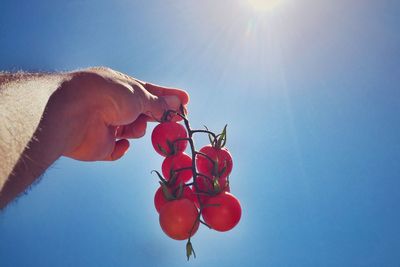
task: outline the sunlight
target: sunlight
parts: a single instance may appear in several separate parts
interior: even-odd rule
[[[246,0],[252,8],[254,8],[255,11],[269,11],[276,7],[281,1],[282,0]]]

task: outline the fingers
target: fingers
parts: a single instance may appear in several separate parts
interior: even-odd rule
[[[177,96],[179,99],[181,104],[183,105],[187,105],[189,101],[189,97],[188,93],[183,90],[172,88],[164,87],[157,85],[156,85],[149,83],[146,83],[142,84],[145,88],[147,90],[152,94],[158,96],[166,97],[167,96]]]
[[[145,114],[149,117],[149,121],[160,121],[163,115],[166,110],[170,110],[179,111],[181,104],[181,103],[180,99],[176,96],[172,95],[163,97],[155,96],[151,95],[149,100],[146,104],[145,109]]]
[[[119,159],[126,153],[129,148],[130,145],[128,140],[124,139],[121,139],[115,142],[114,150],[112,152],[105,160],[110,161],[114,161]]]
[[[129,148],[130,144],[127,138],[139,138],[144,136],[146,130],[148,118],[146,115],[142,114],[132,123],[128,125],[118,126],[115,131],[115,138],[122,138],[122,139],[115,141],[114,149],[111,153],[105,160],[110,161],[118,160],[126,153]]]
[[[147,104],[145,114],[149,116],[153,120],[160,120],[162,116],[166,110],[171,110],[180,111],[180,106],[182,105],[184,109],[184,112],[186,112],[186,106],[189,101],[189,95],[183,90],[164,87],[159,86],[148,83],[143,83],[143,85],[147,91],[151,94],[149,97],[150,98]],[[178,116],[174,116],[171,120],[178,121],[182,119]]]
[[[144,136],[146,131],[147,124],[148,118],[146,115],[142,114],[132,123],[127,125],[119,126],[117,129],[116,134],[116,138],[122,138],[126,139],[133,138],[139,138]]]

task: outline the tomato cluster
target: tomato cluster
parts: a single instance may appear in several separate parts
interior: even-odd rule
[[[164,120],[154,128],[151,138],[154,149],[164,157],[161,169],[162,175],[155,171],[160,179],[160,186],[157,190],[154,197],[154,204],[159,216],[160,225],[165,234],[174,240],[188,240],[186,247],[188,260],[194,251],[190,239],[197,232],[200,222],[213,230],[224,232],[232,229],[237,225],[241,217],[241,208],[239,200],[230,193],[229,177],[233,166],[232,156],[226,147],[226,125],[221,134],[216,134],[208,130],[192,130],[185,114],[175,113],[184,120],[184,125],[171,121],[164,121],[169,111],[164,115]],[[198,151],[195,150],[193,136],[196,132],[209,134],[210,144],[203,147]],[[184,153],[189,144],[191,155]]]

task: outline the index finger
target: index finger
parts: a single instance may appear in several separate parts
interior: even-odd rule
[[[166,99],[170,96],[176,96],[180,101],[180,105],[177,105],[177,103],[172,104],[175,110],[179,112],[179,106],[182,105],[184,110],[184,114],[187,111],[186,106],[188,104],[189,100],[189,96],[187,92],[183,90],[174,88],[165,87],[149,83],[145,83],[139,81],[144,87],[148,92],[158,97],[162,97]],[[178,121],[182,120],[182,118],[178,116],[173,116],[172,120],[174,121]]]
[[[158,96],[176,95],[181,101],[181,104],[184,106],[188,104],[190,98],[187,92],[181,89],[166,87],[145,82],[138,80],[135,81],[139,82],[147,90],[152,94]]]

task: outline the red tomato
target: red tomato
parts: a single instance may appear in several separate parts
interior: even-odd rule
[[[184,153],[165,158],[162,164],[162,173],[164,177],[166,180],[170,180],[171,176],[171,172],[177,170],[184,168],[191,168],[192,166],[192,161],[191,157]],[[192,171],[191,169],[189,170],[184,170],[176,172],[177,178],[176,183],[178,186],[181,182],[184,183],[188,182],[192,176]]]
[[[230,193],[226,192],[223,192],[215,196],[208,198],[202,211],[202,216],[205,222],[214,229],[218,231],[226,231],[230,230],[237,225],[241,217],[241,208],[239,200]]]
[[[153,131],[151,136],[152,144],[157,153],[165,157],[173,155],[178,154],[186,149],[187,145],[187,140],[178,141],[174,142],[176,140],[182,138],[187,138],[188,136],[184,126],[178,123],[174,122],[163,122],[156,126]]]
[[[170,201],[163,206],[160,211],[159,219],[160,225],[165,234],[171,238],[177,240],[183,240],[187,239],[195,234],[199,226],[198,211],[195,205],[192,201],[182,198],[184,199]]]
[[[161,185],[157,190],[154,196],[154,204],[157,211],[159,213],[164,204],[165,204],[170,201],[166,199],[163,192]],[[183,190],[182,195],[179,199],[185,198],[190,200],[194,202],[197,208],[199,207],[198,200],[196,195],[190,187],[186,186],[185,186]],[[175,197],[176,197],[177,192],[174,193],[175,190],[169,189],[170,193]]]
[[[233,166],[232,157],[229,152],[226,148],[216,148],[210,145],[200,148],[200,152],[206,155],[215,161],[218,167],[218,168],[214,170],[213,163],[206,157],[202,155],[196,155],[196,162],[197,168],[199,172],[211,177],[216,176],[214,177],[224,178],[228,176],[231,172]]]

